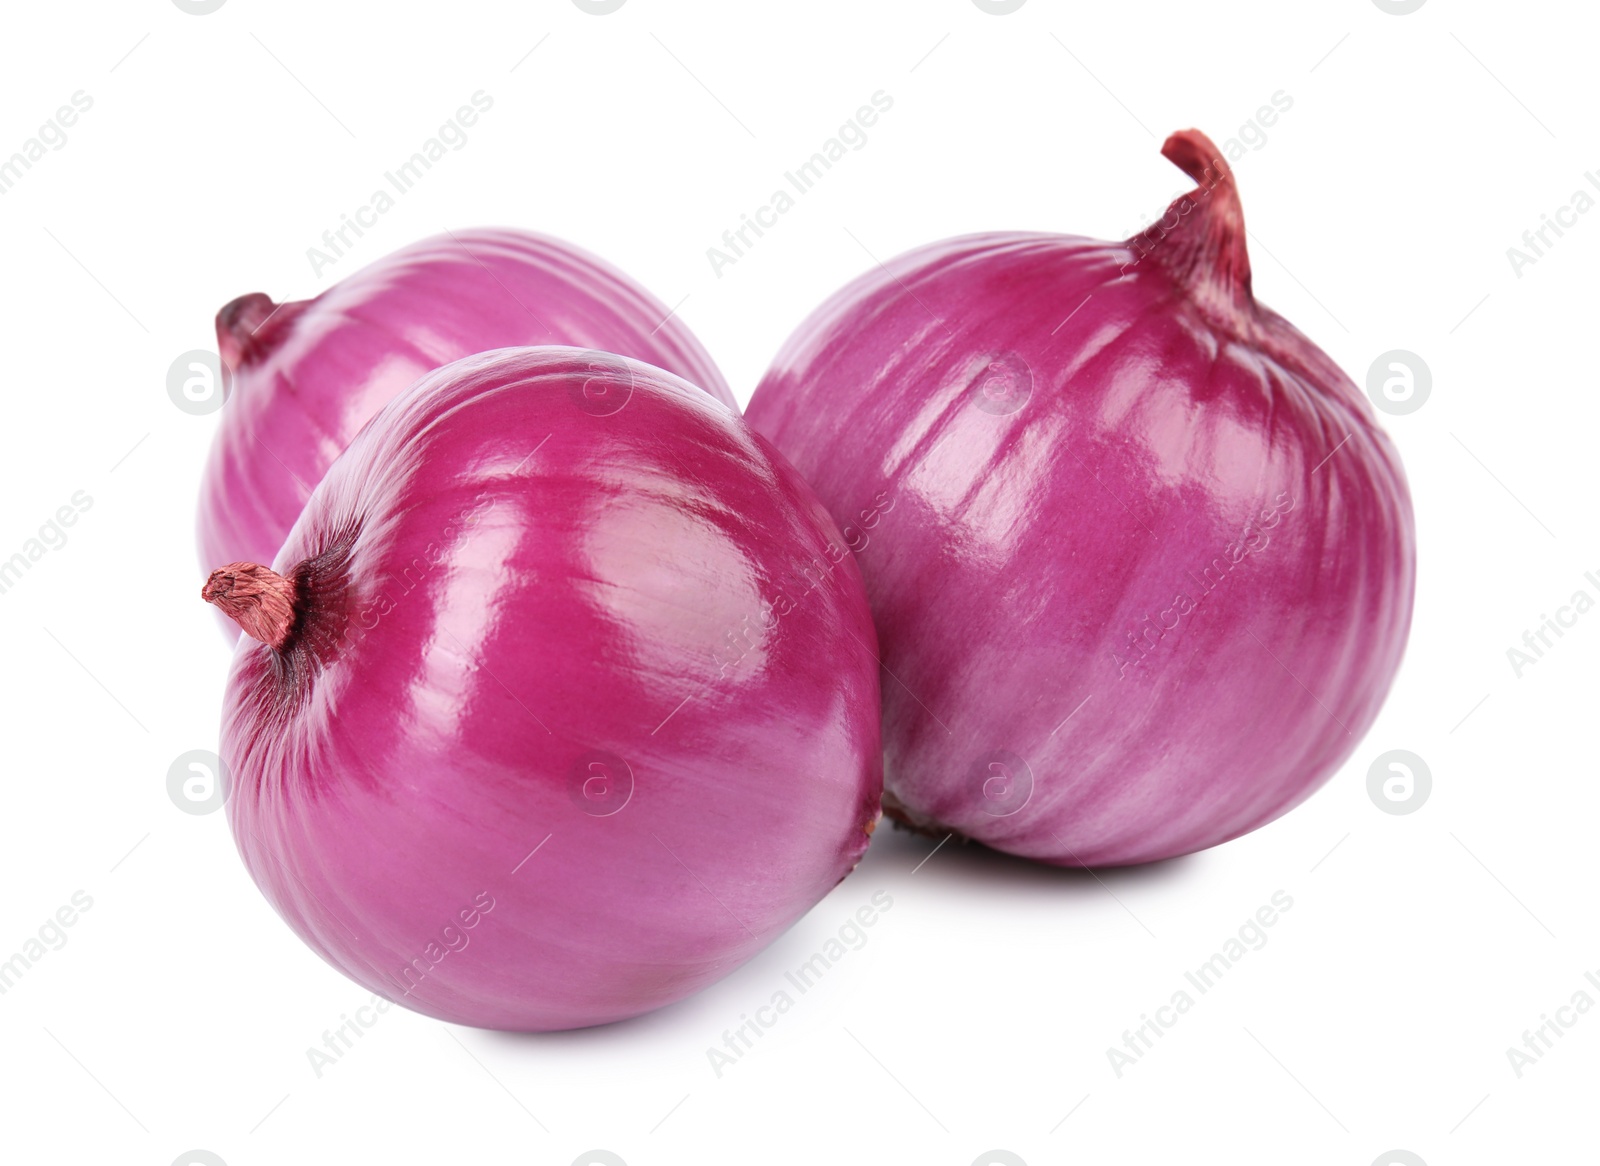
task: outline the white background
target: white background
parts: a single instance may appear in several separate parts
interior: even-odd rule
[[[1505,252],[1600,170],[1589,8],[1433,1],[1411,16],[1345,3],[1075,4],[1031,0],[1012,16],[985,15],[969,0],[816,0],[801,6],[630,0],[615,15],[587,16],[568,0],[438,5],[231,0],[212,16],[187,16],[167,0],[7,6],[0,43],[0,156],[9,155],[80,88],[94,108],[0,200],[6,420],[0,427],[0,559],[16,551],[78,490],[94,505],[0,602],[6,689],[0,960],[81,889],[94,905],[0,1000],[0,1159],[165,1165],[196,1146],[232,1165],[397,1161],[568,1162],[596,1146],[635,1166],[657,1163],[894,1162],[964,1166],[997,1147],[1025,1161],[1297,1163],[1366,1166],[1394,1147],[1443,1164],[1592,1160],[1600,1009],[1517,1078],[1505,1052],[1600,971],[1593,869],[1597,796],[1593,724],[1600,614],[1590,614],[1518,679],[1505,652],[1600,570],[1592,520],[1597,394],[1593,339],[1600,214],[1589,214],[1519,278]],[[1411,478],[1420,532],[1420,578],[1409,654],[1385,711],[1349,763],[1310,803],[1252,836],[1182,861],[1095,877],[966,852],[884,829],[858,871],[761,958],[697,997],[629,1024],[536,1038],[459,1029],[395,1009],[319,1079],[305,1053],[368,995],[319,961],[272,913],[237,860],[223,814],[182,814],[166,794],[167,767],[186,750],[215,747],[227,652],[200,601],[192,529],[198,474],[217,419],[181,413],[165,393],[173,358],[211,345],[215,309],[247,290],[301,299],[406,242],[451,227],[515,224],[563,236],[612,260],[680,310],[745,401],[781,340],[822,297],[878,259],[957,232],[1017,228],[1124,238],[1188,184],[1157,152],[1166,132],[1191,125],[1230,138],[1282,89],[1294,107],[1238,165],[1260,298],[1299,324],[1362,383],[1377,354],[1403,347],[1432,368],[1433,394],[1416,413],[1386,418]],[[495,106],[346,259],[314,278],[307,251],[479,88]],[[880,88],[895,106],[751,252],[717,277],[705,252]],[[854,951],[720,1079],[705,1054],[879,889],[895,903]],[[1119,1079],[1105,1055],[1280,888],[1295,904],[1254,950]],[[1365,790],[1371,761],[1397,747],[1427,760],[1433,795],[1408,817],[1379,812]]]

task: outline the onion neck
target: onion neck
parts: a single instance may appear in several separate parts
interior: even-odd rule
[[[284,311],[298,306],[289,304],[276,304],[267,295],[258,292],[246,294],[231,301],[218,311],[215,322],[219,355],[230,369],[237,369],[243,364],[262,355],[269,347],[260,333],[264,325],[275,316],[282,320],[288,313]]]
[[[296,588],[293,581],[264,566],[248,562],[236,562],[213,571],[202,589],[201,598],[215,606],[235,622],[244,633],[278,651],[282,651],[294,628],[297,619]]]
[[[1245,333],[1253,332],[1257,311],[1251,288],[1251,273],[1241,201],[1232,170],[1215,144],[1205,134],[1193,129],[1176,132],[1165,141],[1161,153],[1197,182],[1197,189],[1174,200],[1161,220],[1126,242],[1134,254],[1130,267],[1149,262],[1162,270],[1204,313]]]

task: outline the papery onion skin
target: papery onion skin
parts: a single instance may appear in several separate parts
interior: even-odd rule
[[[734,409],[734,400],[715,364],[685,325],[650,293],[608,263],[560,240],[520,230],[478,227],[428,238],[388,255],[308,300],[278,304],[258,293],[237,298],[219,311],[216,323],[219,351],[229,370],[229,390],[203,479],[198,516],[199,555],[207,570],[230,560],[270,562],[326,469],[375,413],[420,376],[454,360],[480,351],[523,345],[567,345],[630,356],[675,373]]]
[[[885,811],[907,823],[1061,866],[1123,865],[1182,855],[1237,837],[1281,815],[1324,783],[1369,729],[1395,676],[1409,629],[1416,570],[1412,506],[1397,454],[1361,393],[1309,339],[1253,299],[1238,195],[1225,161],[1200,133],[1175,134],[1163,151],[1203,185],[1175,203],[1161,224],[1123,244],[1047,234],[992,234],[953,239],[905,254],[839,291],[791,336],[751,400],[746,416],[808,477],[858,552],[879,633],[884,673]]]
[[[280,651],[241,635],[226,694],[221,753],[231,773],[230,824],[249,871],[275,908],[314,950],[361,985],[435,1018],[488,1028],[543,1031],[607,1023],[666,1005],[726,975],[780,934],[854,868],[878,819],[882,771],[875,638],[858,570],[831,518],[799,476],[733,413],[684,381],[646,365],[568,348],[528,348],[473,355],[429,375],[382,411],[327,473],[269,571],[219,570],[206,591],[238,605],[249,588],[285,588],[297,608]]]

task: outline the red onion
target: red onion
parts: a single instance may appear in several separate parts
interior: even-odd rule
[[[319,480],[368,419],[421,375],[460,357],[495,348],[536,344],[573,345],[640,359],[675,373],[734,408],[734,400],[716,367],[689,330],[645,289],[602,260],[558,240],[515,229],[472,229],[425,239],[358,271],[311,300],[276,304],[259,292],[235,299],[217,314],[219,353],[231,373],[227,403],[204,476],[199,512],[199,545],[205,566],[237,558],[270,562]]]
[[[791,337],[755,394],[747,415],[814,485],[859,554],[883,652],[886,811],[904,821],[1059,865],[1122,865],[1183,854],[1239,836],[1285,813],[1333,774],[1372,723],[1399,665],[1410,622],[1415,570],[1413,513],[1397,455],[1360,391],[1306,336],[1253,299],[1242,214],[1233,176],[1212,142],[1193,130],[1170,137],[1163,153],[1201,184],[1143,234],[1120,243],[1044,234],[984,234],[928,245],[862,277],[829,300]]]
[[[643,364],[562,347],[480,353],[433,372],[385,408],[327,473],[271,568],[239,562],[213,572],[203,594],[243,626],[225,701],[222,754],[231,772],[230,822],[250,874],[286,921],[322,957],[370,990],[437,1018],[500,1029],[551,1030],[612,1022],[674,1001],[725,975],[769,943],[853,869],[879,813],[881,762],[875,636],[857,568],[826,511],[798,475],[733,413],[684,381]]]

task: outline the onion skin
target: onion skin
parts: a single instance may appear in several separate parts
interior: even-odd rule
[[[669,1004],[724,976],[771,942],[855,867],[879,814],[881,755],[875,638],[858,570],[831,518],[799,476],[733,413],[684,381],[643,364],[563,347],[480,353],[432,373],[384,409],[326,474],[269,571],[244,572],[255,592],[292,598],[291,617],[262,616],[259,633],[282,649],[241,635],[225,698],[221,752],[233,778],[228,815],[246,866],[273,906],[315,951],[362,986],[435,1018],[488,1028],[544,1031],[607,1023]],[[207,587],[214,600],[243,604],[240,563]]]
[[[524,345],[568,345],[633,357],[676,374],[735,409],[734,399],[713,362],[690,332],[661,302],[608,263],[559,240],[519,230],[482,228],[431,237],[388,255],[310,300],[276,304],[260,292],[240,297],[219,310],[216,323],[219,351],[231,377],[227,400],[204,475],[199,507],[198,538],[202,562],[208,569],[232,560],[270,563],[314,488],[333,461],[377,411],[422,375],[463,356],[492,349]]]
[[[1163,152],[1203,184],[1150,230],[1123,244],[1048,234],[988,234],[948,240],[903,255],[838,292],[792,335],[754,395],[746,415],[812,483],[857,550],[879,634],[884,672],[885,811],[904,822],[1061,866],[1109,866],[1158,860],[1213,846],[1263,825],[1305,799],[1342,764],[1371,725],[1395,676],[1409,629],[1415,578],[1415,524],[1400,461],[1363,395],[1309,339],[1253,300],[1238,191],[1218,151],[1200,134],[1176,133]]]

